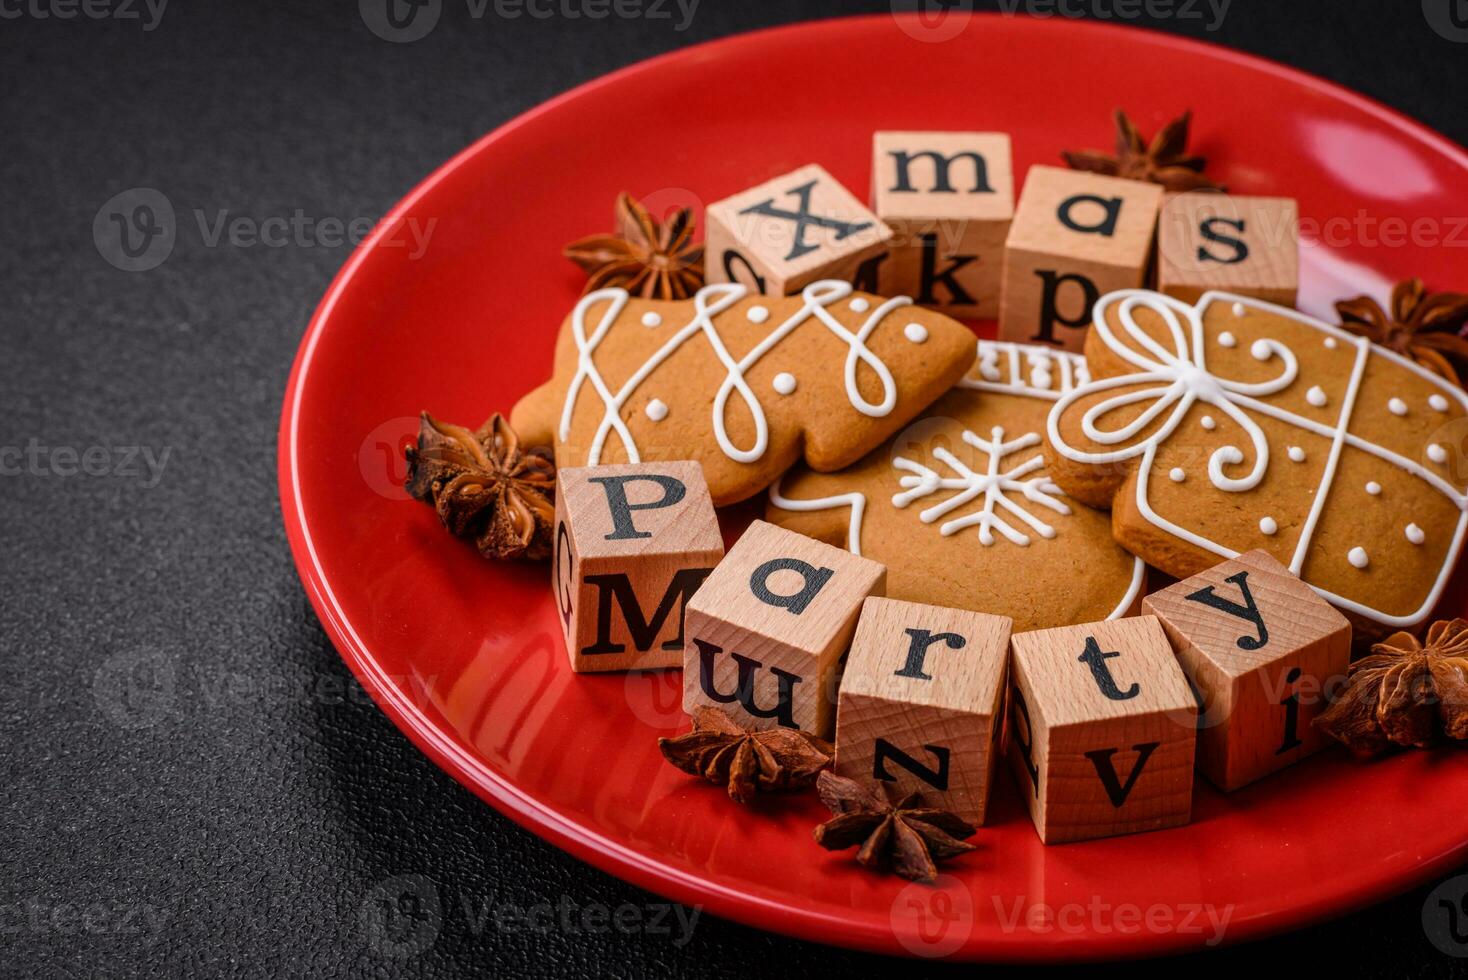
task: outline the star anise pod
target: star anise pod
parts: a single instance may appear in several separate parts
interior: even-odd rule
[[[1425,644],[1406,631],[1398,632],[1373,645],[1371,654],[1351,665],[1346,690],[1313,723],[1362,758],[1378,756],[1397,746],[1430,747],[1443,739],[1468,740],[1468,621],[1456,619],[1434,623],[1427,631]]]
[[[618,196],[616,204],[616,233],[585,237],[566,246],[563,253],[589,274],[585,292],[606,287],[619,287],[645,299],[679,300],[691,297],[704,283],[703,246],[691,244],[694,226],[690,208],[680,208],[662,225],[638,202],[624,191]]]
[[[1336,308],[1342,319],[1342,327],[1411,359],[1424,368],[1461,387],[1463,374],[1468,371],[1468,340],[1460,335],[1468,321],[1468,295],[1450,292],[1428,294],[1421,279],[1413,278],[1396,284],[1392,291],[1390,315],[1375,299],[1365,295],[1337,303]]]
[[[409,469],[404,488],[415,498],[434,506],[444,527],[457,537],[473,538],[484,557],[499,559],[516,558],[542,559],[550,557],[554,516],[555,469],[550,448],[521,449],[518,437],[505,418],[496,413],[476,431],[436,420],[425,411],[421,416],[417,446],[404,449]]]
[[[1201,175],[1207,161],[1204,157],[1186,154],[1191,116],[1190,110],[1165,125],[1148,144],[1122,109],[1115,109],[1114,118],[1117,131],[1115,157],[1096,150],[1062,151],[1062,157],[1072,169],[1155,183],[1173,192],[1200,191],[1223,191],[1225,187]]]
[[[718,784],[727,784],[728,795],[738,803],[747,803],[759,792],[768,793],[801,790],[809,787],[818,775],[832,760],[832,747],[824,741],[804,732],[783,728],[760,731],[747,731],[720,709],[701,705],[693,711],[693,730],[675,738],[659,738],[659,747],[666,760],[680,770]]]
[[[936,863],[976,848],[962,839],[974,835],[976,828],[947,810],[920,807],[921,794],[908,794],[894,806],[887,800],[885,786],[875,793],[854,780],[825,771],[817,779],[817,794],[835,816],[813,830],[816,842],[828,850],[842,850],[860,844],[857,861],[874,870],[891,872],[910,880],[930,882],[937,877]]]

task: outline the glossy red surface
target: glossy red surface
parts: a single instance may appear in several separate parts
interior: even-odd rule
[[[624,187],[656,207],[708,202],[814,159],[864,195],[872,129],[999,129],[1014,134],[1017,173],[1071,145],[1110,146],[1109,110],[1125,105],[1147,132],[1188,104],[1196,111],[1195,145],[1236,191],[1298,197],[1306,231],[1332,247],[1305,247],[1303,307],[1324,314],[1332,301],[1413,273],[1439,283],[1462,279],[1458,251],[1392,242],[1386,229],[1424,218],[1445,237],[1452,215],[1468,215],[1468,155],[1401,116],[1329,84],[1253,58],[1165,36],[1087,23],[975,17],[958,33],[878,16],[738,36],[640,64],[572,91],[483,138],[424,181],[352,257],[323,300],[299,351],[283,409],[279,455],[283,513],[294,555],[315,609],[347,663],[401,729],[442,767],[514,820],[596,866],[658,892],[763,928],[872,950],[979,958],[1052,959],[1154,953],[1212,943],[1242,939],[1299,925],[1381,897],[1463,860],[1468,851],[1468,769],[1461,754],[1410,754],[1365,767],[1332,752],[1226,798],[1200,785],[1192,825],[1164,832],[1050,848],[1040,846],[1007,773],[998,781],[996,817],[936,890],[864,874],[846,855],[821,852],[808,835],[824,812],[814,797],[772,800],[756,818],[661,762],[654,739],[681,727],[678,673],[575,677],[566,665],[543,567],[487,563],[443,533],[430,509],[405,498],[398,454],[422,408],[468,424],[505,409],[548,373],[554,330],[577,296],[582,277],[558,253],[565,241],[609,226],[611,200]],[[1461,582],[1444,605],[1465,608]],[[431,233],[419,255],[413,230]]]

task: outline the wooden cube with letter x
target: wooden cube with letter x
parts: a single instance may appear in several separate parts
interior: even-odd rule
[[[1345,676],[1350,659],[1351,627],[1345,617],[1268,553],[1254,550],[1146,597],[1142,608],[1160,620],[1183,668],[1203,702],[1204,711],[1199,732],[1198,769],[1221,790],[1233,790],[1302,759],[1328,744],[1328,738],[1310,723],[1325,706],[1324,692],[1331,679]]]
[[[866,599],[841,681],[836,726],[836,772],[859,781],[891,783],[894,800],[914,791],[923,794],[924,805],[946,808],[975,824],[983,823],[1002,727],[1001,709],[1012,619],[997,616],[882,598]]]
[[[853,635],[864,599],[885,592],[886,569],[880,564],[762,521],[755,520],[687,605],[683,709],[691,714],[697,705],[717,706],[748,727],[762,730],[783,725],[829,740],[834,720],[835,692],[841,662]]]
[[[722,536],[700,465],[692,460],[560,469],[557,479],[553,588],[573,669],[582,672],[679,666],[682,662],[686,603],[723,556]]]
[[[998,336],[1000,340],[1048,344],[1080,353],[1096,300],[1111,291],[1144,286],[1163,190],[1156,184],[1046,166],[1032,166],[1028,172],[1006,243]]]
[[[1197,704],[1157,619],[1149,616],[1015,634],[1012,639],[1008,740],[1010,761],[1039,835],[1046,845],[1151,830],[1188,823],[1191,813]]]
[[[1296,201],[1282,198],[1244,197],[1212,193],[1187,193],[1172,197],[1162,206],[1158,232],[1157,290],[1188,303],[1194,303],[1206,292],[1217,289],[1291,307],[1297,300],[1299,256],[1298,211]]]

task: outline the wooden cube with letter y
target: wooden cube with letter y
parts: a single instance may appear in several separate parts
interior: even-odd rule
[[[925,805],[945,808],[978,825],[983,821],[1002,729],[1002,706],[1012,620],[1004,617],[875,597],[866,599],[841,681],[836,726],[836,772],[862,782],[886,781],[894,787],[893,799],[914,792],[922,793]]]
[[[1310,755],[1330,742],[1310,721],[1325,708],[1324,692],[1332,678],[1345,677],[1350,658],[1351,628],[1345,617],[1267,552],[1253,550],[1146,597],[1142,608],[1160,620],[1183,668],[1203,702],[1204,712],[1199,732],[1198,769],[1223,791],[1236,789]]]
[[[1169,198],[1163,206],[1159,220],[1157,290],[1188,303],[1194,303],[1206,292],[1217,289],[1291,307],[1297,300],[1299,256],[1298,208],[1294,200],[1282,198],[1246,197],[1211,193],[1186,193]]]
[[[835,694],[841,660],[850,643],[864,599],[885,592],[886,569],[880,564],[762,521],[755,520],[687,605],[683,709],[691,714],[698,704],[719,706],[743,725],[762,730],[783,725],[829,740],[834,720]]]
[[[1156,617],[1147,616],[1016,634],[1011,641],[1008,754],[1041,841],[1050,844],[1159,829],[1187,823],[1191,815],[1197,704]]]
[[[557,476],[556,519],[553,577],[555,597],[573,670],[584,672],[679,666],[682,662],[684,610],[688,601],[723,555],[722,536],[700,465],[692,460],[560,469]]]

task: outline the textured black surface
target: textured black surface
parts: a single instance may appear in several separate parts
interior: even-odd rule
[[[653,53],[767,23],[890,5],[704,0],[684,33],[670,20],[606,20],[469,18],[464,0],[447,0],[436,31],[416,44],[390,44],[372,35],[352,2],[171,3],[151,31],[144,20],[37,17],[64,4],[0,2],[0,212],[6,243],[0,250],[0,451],[21,450],[21,474],[0,476],[0,666],[0,751],[6,783],[0,807],[0,973],[19,977],[73,974],[551,974],[581,977],[713,973],[746,976],[819,968],[868,969],[881,963],[701,917],[686,945],[665,934],[502,929],[477,913],[547,903],[577,909],[658,901],[570,858],[503,819],[429,764],[353,686],[308,606],[287,552],[275,495],[275,431],[285,375],[309,314],[348,249],[301,242],[282,247],[210,245],[189,218],[168,261],[146,273],[121,272],[98,256],[91,225],[102,203],[126,188],[158,188],[182,214],[375,218],[443,159],[485,131],[567,87]],[[1157,25],[1275,57],[1366,92],[1468,143],[1467,48],[1432,31],[1417,0],[1235,0],[1216,33],[1197,20],[1169,19]],[[1463,971],[1423,935],[1424,888],[1339,921],[1269,941],[1208,954],[1206,965],[1233,969],[1296,962],[1347,974],[1440,976]],[[128,474],[126,447],[144,447],[163,472]],[[71,475],[67,453],[95,446],[88,473]],[[1193,958],[1142,968],[1184,972],[1206,963]],[[1070,2],[1072,9],[1113,10],[1112,2]]]

